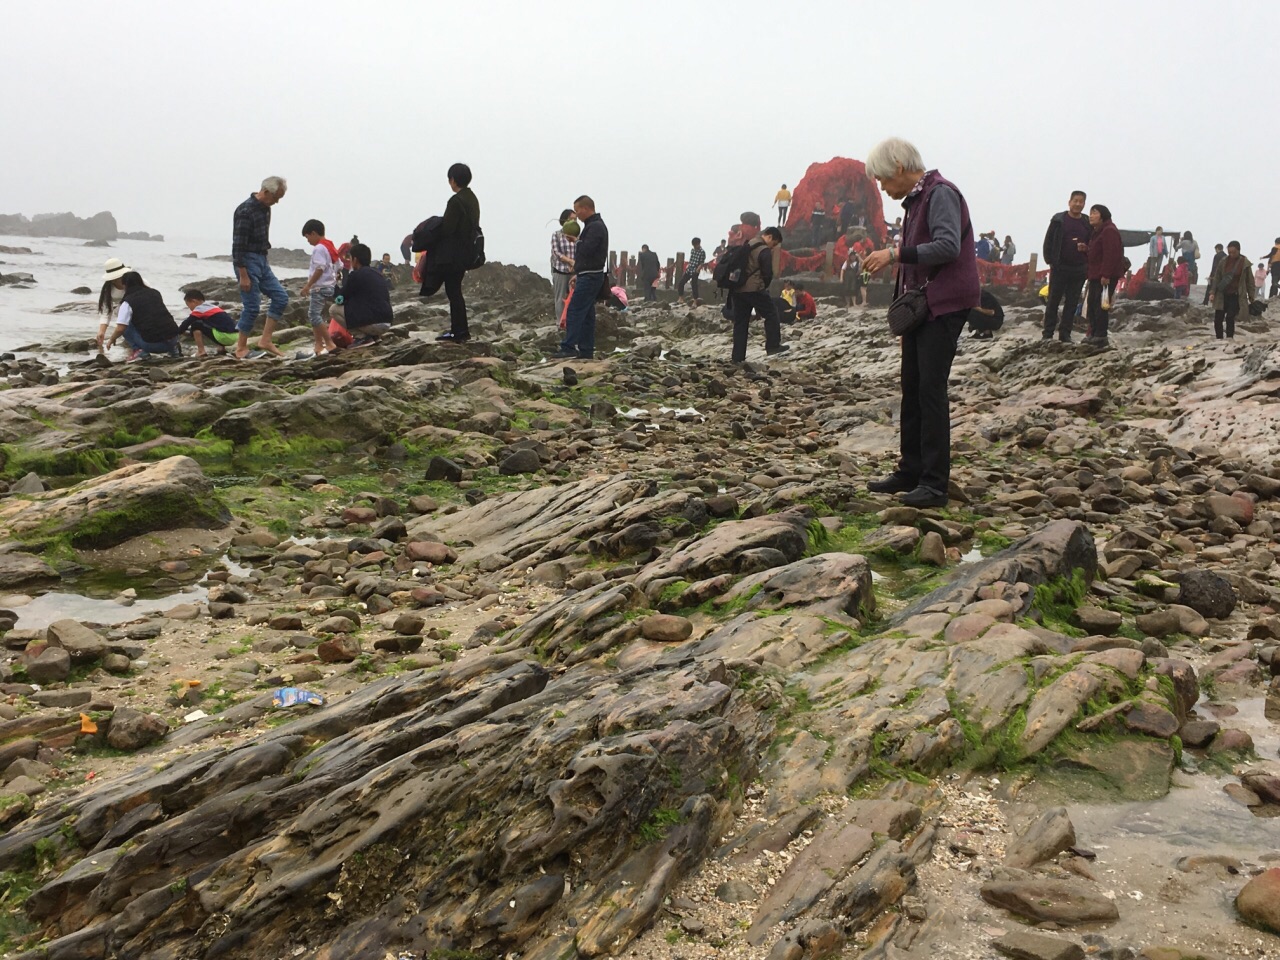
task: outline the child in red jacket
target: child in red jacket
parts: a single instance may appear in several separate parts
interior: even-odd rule
[[[816,319],[817,310],[816,303],[813,297],[801,283],[794,286],[796,299],[796,319],[801,320]]]

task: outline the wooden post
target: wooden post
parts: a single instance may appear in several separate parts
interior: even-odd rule
[[[835,242],[828,242],[825,246],[824,276],[829,277],[834,276],[834,258]]]
[[[1034,252],[1030,255],[1027,280],[1023,290],[1030,290],[1036,293],[1036,275],[1038,263],[1038,255]]]
[[[675,261],[675,267],[673,275],[673,282],[678,283],[679,279],[683,277],[685,270],[685,257],[683,252],[677,254]]]
[[[628,274],[629,263],[627,251],[624,250],[619,253],[619,263],[617,275],[619,284],[625,288],[628,284],[629,278]]]
[[[610,275],[616,275],[617,265],[617,251],[609,251],[609,269]]]
[[[675,261],[669,256],[664,273],[664,287],[669,290],[672,287],[675,267]]]

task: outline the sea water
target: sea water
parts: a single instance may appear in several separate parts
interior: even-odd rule
[[[69,339],[94,338],[98,327],[97,301],[102,285],[103,264],[110,258],[118,258],[141,274],[146,284],[160,291],[176,320],[186,316],[180,288],[211,278],[229,279],[233,276],[230,262],[201,259],[230,253],[230,239],[167,239],[163,241],[115,240],[107,247],[86,247],[84,239],[17,237],[0,235],[0,246],[31,249],[31,254],[0,253],[0,274],[24,273],[33,275],[35,283],[26,288],[0,284],[0,353],[31,345],[52,345]],[[305,276],[305,270],[272,268],[280,279]],[[77,287],[89,287],[91,294],[77,295],[70,292]],[[37,355],[58,350],[32,350]],[[195,252],[197,259],[183,256]],[[240,311],[236,302],[232,313]]]

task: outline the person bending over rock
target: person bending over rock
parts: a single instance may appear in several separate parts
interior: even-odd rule
[[[95,341],[99,355],[103,353],[109,325],[116,316],[124,294],[123,277],[131,271],[123,262],[115,258],[110,258],[104,265],[103,284],[98,302],[99,326]]]
[[[470,188],[473,173],[465,163],[455,163],[448,168],[447,177],[453,195],[447,202],[443,216],[435,228],[418,238],[414,245],[426,250],[420,296],[425,297],[433,295],[443,286],[450,305],[450,329],[436,338],[442,341],[467,342],[470,338],[467,311],[462,288],[465,272],[474,266],[476,259],[476,240],[480,225],[480,207],[478,199]]]
[[[184,302],[190,314],[178,327],[178,335],[191,333],[196,344],[198,358],[207,356],[204,338],[209,337],[217,347],[216,354],[226,355],[226,347],[236,345],[238,338],[238,332],[234,321],[221,306],[207,302],[203,293],[196,289],[186,289],[184,293]]]
[[[371,250],[366,244],[358,243],[349,248],[353,269],[338,292],[338,299],[329,308],[330,317],[352,337],[356,346],[374,342],[389,330],[393,317],[388,283],[371,265]]]
[[[131,271],[123,275],[124,294],[116,320],[117,326],[104,346],[109,351],[118,339],[122,338],[132,348],[127,362],[143,360],[156,353],[181,357],[178,327],[158,291],[147,287],[139,273]]]
[[[950,477],[950,421],[947,385],[958,339],[972,308],[980,303],[980,286],[976,264],[974,233],[966,202],[957,187],[934,170],[926,170],[918,149],[906,141],[892,137],[872,148],[865,167],[890,197],[903,202],[905,213],[900,248],[872,252],[864,262],[864,269],[874,275],[900,262],[895,297],[909,290],[923,290],[928,308],[924,321],[901,338],[901,372],[900,459],[896,471],[867,485],[872,492],[904,493],[903,504],[922,508],[947,506]]]

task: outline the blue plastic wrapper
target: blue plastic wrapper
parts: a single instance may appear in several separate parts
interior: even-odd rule
[[[273,706],[277,708],[286,708],[301,704],[306,704],[318,706],[323,705],[324,699],[321,695],[307,690],[291,687],[275,689],[273,696]]]

